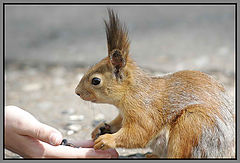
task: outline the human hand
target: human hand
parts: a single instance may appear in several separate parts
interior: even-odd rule
[[[66,146],[59,145],[62,140],[62,136],[60,132],[53,128],[47,125],[40,122],[34,117],[29,113],[15,106],[6,106],[5,109],[5,147],[10,150],[16,153],[25,158],[105,158],[118,157],[118,153],[113,149],[105,150],[106,151],[94,150],[92,147],[94,143],[91,141],[84,141],[76,143],[77,146],[84,147],[82,148],[74,148]]]

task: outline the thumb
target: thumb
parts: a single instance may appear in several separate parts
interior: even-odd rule
[[[27,129],[26,132],[27,135],[40,140],[47,143],[54,145],[58,145],[60,144],[62,140],[62,136],[60,132],[54,128],[40,122],[36,122]]]

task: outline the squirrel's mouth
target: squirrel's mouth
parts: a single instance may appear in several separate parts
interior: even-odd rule
[[[88,97],[90,96],[86,97],[87,96],[84,97],[80,96],[80,98],[86,101],[88,101],[96,103],[97,102],[96,98]]]
[[[93,102],[96,102],[98,100],[94,99],[89,101]]]

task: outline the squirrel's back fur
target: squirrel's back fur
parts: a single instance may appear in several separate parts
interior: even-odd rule
[[[235,156],[235,150],[234,111],[233,104],[227,94],[223,86],[213,78],[208,75],[198,71],[181,71],[158,77],[153,77],[141,70],[129,56],[129,42],[126,27],[120,24],[118,17],[112,10],[108,10],[109,16],[109,23],[105,20],[108,51],[108,56],[89,69],[83,77],[76,89],[76,92],[82,99],[99,103],[107,103],[115,105],[119,110],[119,114],[114,120],[109,123],[112,134],[106,134],[96,138],[100,127],[105,127],[102,123],[93,131],[92,136],[95,141],[94,149],[102,149],[122,147],[123,148],[143,148],[149,146],[153,149],[153,154],[159,157],[178,158],[229,158]]]

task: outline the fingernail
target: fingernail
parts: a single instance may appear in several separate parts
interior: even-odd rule
[[[59,145],[61,143],[62,139],[62,135],[57,133],[52,133],[50,137],[50,143],[53,145]]]

